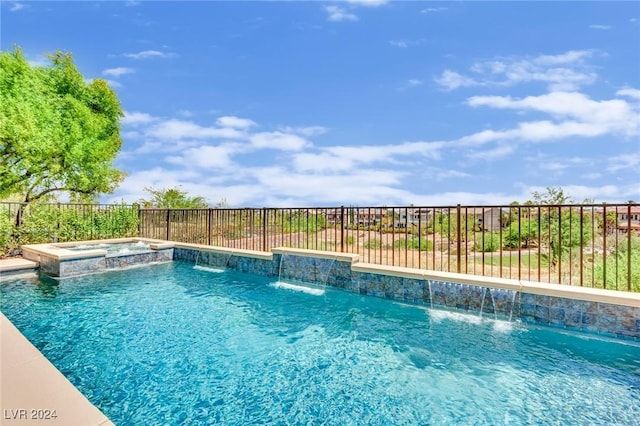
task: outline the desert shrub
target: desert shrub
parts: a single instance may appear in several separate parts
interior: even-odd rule
[[[425,238],[418,238],[417,236],[413,236],[407,239],[400,238],[394,242],[393,247],[397,249],[402,249],[406,248],[412,250],[417,250],[422,251],[433,250],[433,242]]]
[[[631,291],[640,292],[640,237],[631,236],[631,250],[630,254],[631,258],[631,270],[628,269],[628,257],[629,251],[626,243],[620,244],[613,254],[608,254],[605,261],[599,256],[594,259],[594,277],[597,286],[612,289],[627,290],[629,276],[631,283]],[[605,265],[606,267],[606,277],[605,274]]]
[[[500,239],[498,234],[494,233],[485,233],[480,235],[476,235],[476,239],[474,245],[474,250],[481,252],[493,252],[499,250],[500,246]]]
[[[382,247],[382,243],[380,239],[376,238],[374,238],[365,242],[363,245],[364,248],[375,249],[381,248]]]

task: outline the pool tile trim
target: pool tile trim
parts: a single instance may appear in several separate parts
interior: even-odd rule
[[[260,251],[243,249],[212,246],[189,243],[181,243],[175,242],[173,246],[174,248],[191,249],[202,251],[247,257],[265,260],[273,260],[273,253]]]

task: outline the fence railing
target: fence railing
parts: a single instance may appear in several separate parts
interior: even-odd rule
[[[381,207],[254,208],[236,209],[140,209],[138,205],[68,204],[42,204],[0,203],[0,255],[15,252],[21,244],[137,236],[269,252],[273,247],[290,247],[359,254],[363,262],[423,269],[632,291],[640,291],[640,204],[511,205],[507,206]]]
[[[236,248],[265,251],[280,246],[360,254],[362,262],[432,270],[632,291],[640,291],[640,204],[573,205],[518,205],[514,206],[374,207],[270,208],[226,209],[141,209],[140,214],[140,236],[154,238]]]
[[[30,204],[7,202],[0,202],[0,255],[16,253],[21,245],[32,243],[59,242],[138,236],[138,225],[139,209],[137,205],[115,204],[93,204],[47,203]]]

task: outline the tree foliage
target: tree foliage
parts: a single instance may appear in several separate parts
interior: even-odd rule
[[[567,194],[565,194],[563,188],[559,187],[546,187],[546,191],[541,193],[536,191],[532,193],[532,199],[525,204],[543,205],[547,205],[551,204],[555,205],[560,204],[568,204],[572,202],[571,197]]]
[[[144,188],[150,194],[151,198],[147,199],[142,199],[137,202],[144,208],[167,208],[171,209],[200,208],[208,208],[209,206],[205,198],[201,196],[193,196],[178,187],[163,189],[155,189],[151,187]]]
[[[32,66],[27,62],[20,49],[10,52],[0,52],[0,198],[9,194],[21,194],[23,201],[28,202],[42,199],[53,192],[61,191],[76,194],[93,195],[112,192],[123,177],[123,173],[113,167],[113,161],[121,146],[120,129],[120,119],[123,115],[117,96],[104,80],[97,79],[87,83],[75,66],[71,54],[58,52],[50,56],[51,66],[46,67]]]

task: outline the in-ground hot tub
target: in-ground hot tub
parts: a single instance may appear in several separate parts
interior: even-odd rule
[[[23,257],[40,263],[40,272],[55,278],[60,278],[104,271],[110,269],[123,268],[156,263],[173,261],[173,243],[164,241],[139,238],[124,238],[107,240],[27,245],[22,247]]]

